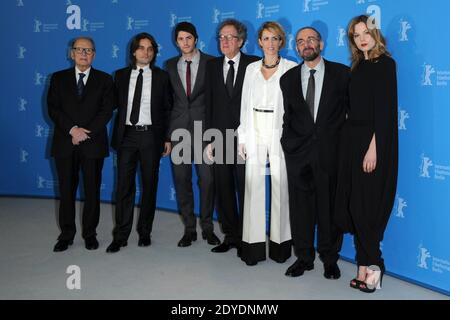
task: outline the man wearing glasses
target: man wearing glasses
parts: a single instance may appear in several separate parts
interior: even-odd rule
[[[113,104],[113,82],[111,76],[91,67],[96,52],[94,42],[91,38],[79,37],[74,40],[71,45],[70,56],[75,63],[74,67],[56,72],[52,75],[47,98],[48,110],[49,115],[54,124],[54,133],[51,148],[51,155],[55,160],[59,184],[60,201],[59,210],[59,222],[61,233],[54,248],[55,252],[65,251],[72,244],[76,232],[75,215],[75,202],[78,185],[80,168],[83,176],[85,202],[82,215],[82,236],[85,241],[85,247],[89,250],[94,250],[98,248],[99,244],[96,238],[96,229],[99,221],[100,207],[100,195],[101,177],[104,160],[109,154],[108,142],[106,125],[112,116]]]
[[[334,209],[334,200],[337,182],[338,145],[340,132],[348,106],[349,67],[325,60],[320,56],[324,46],[320,33],[310,26],[299,30],[296,35],[297,51],[303,59],[303,63],[287,72],[281,77],[280,82],[285,109],[281,142],[285,155],[287,169],[291,230],[294,249],[298,259],[286,272],[287,276],[296,277],[301,276],[305,271],[314,269],[315,250],[314,243],[316,221],[318,228],[317,252],[324,265],[324,277],[328,279],[337,279],[341,276],[337,263],[342,242],[342,235],[333,223]]]
[[[208,62],[206,70],[206,86],[205,90],[206,104],[206,129],[214,128],[221,132],[224,143],[223,148],[213,150],[212,144],[208,144],[207,151],[208,158],[215,161],[214,165],[216,202],[219,217],[225,237],[223,243],[213,248],[212,252],[226,252],[232,248],[237,248],[239,256],[242,236],[242,218],[244,194],[245,165],[243,159],[238,164],[237,153],[237,134],[229,142],[225,139],[227,129],[232,131],[237,129],[240,123],[241,94],[245,72],[247,65],[259,59],[258,57],[246,55],[240,51],[246,40],[247,32],[245,25],[234,19],[223,20],[218,29],[218,39],[220,43],[220,50],[224,56],[212,59]],[[236,199],[236,190],[239,195]]]

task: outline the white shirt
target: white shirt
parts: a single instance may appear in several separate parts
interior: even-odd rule
[[[90,67],[86,70],[83,72],[81,71],[75,66],[75,73],[76,79],[76,83],[78,83],[80,77],[79,75],[80,73],[84,73],[85,75],[85,77],[83,78],[83,82],[85,86],[86,84],[90,73],[91,67]]]
[[[190,66],[191,72],[191,92],[192,94],[195,84],[195,83],[197,76],[200,59],[200,54],[199,50],[196,50],[196,53],[193,55],[191,60],[192,62]],[[186,92],[187,88],[186,75],[187,66],[186,59],[182,56],[181,56],[177,64],[178,73],[184,89]]]
[[[230,59],[225,56],[224,59],[223,69],[224,79],[224,83],[226,83],[226,80],[228,72],[230,68],[230,66],[228,62],[231,60],[234,61],[234,77],[233,84],[235,83],[238,71],[238,70],[241,54],[240,50],[237,55],[231,59]]]
[[[77,66],[75,66],[75,71],[76,83],[78,83],[80,76],[79,74],[82,73],[86,74],[85,75],[83,79],[83,82],[86,87],[86,84],[90,73],[91,67],[90,67],[86,70],[83,72],[79,70]],[[73,128],[78,128],[78,126],[76,125],[69,130],[69,134],[70,134]]]
[[[268,80],[265,80],[261,72],[262,61],[260,60],[249,64],[246,68],[242,91],[240,122],[238,129],[238,135],[239,143],[244,143],[249,147],[248,152],[254,152],[255,138],[254,108],[261,109],[273,109],[273,117],[272,128],[267,128],[273,130],[273,142],[276,146],[280,145],[279,140],[281,137],[284,111],[283,102],[283,98],[279,82],[280,77],[286,72],[297,65],[295,62],[282,58],[277,70]]]
[[[325,71],[325,64],[322,56],[320,61],[313,69],[317,71],[314,73],[315,85],[315,89],[314,112],[314,123],[317,117],[320,100],[324,77]],[[309,68],[305,62],[301,68],[301,78],[303,95],[306,100],[308,83],[310,75],[310,70],[313,68]]]
[[[139,119],[138,123],[135,125],[148,125],[152,124],[151,117],[151,94],[152,72],[148,65],[144,67],[137,67],[136,69],[132,69],[130,77],[128,96],[128,100],[126,120],[126,125],[131,125],[130,118],[132,107],[137,78],[139,74],[139,69],[143,69],[143,83],[140,108]]]
[[[249,107],[265,110],[273,110],[277,107],[283,107],[281,106],[277,106],[278,102],[278,97],[275,93],[280,89],[279,84],[279,80],[283,73],[279,67],[276,72],[267,80],[263,76],[262,72],[257,72],[253,82],[252,99],[254,105]],[[262,62],[258,63],[261,67]]]

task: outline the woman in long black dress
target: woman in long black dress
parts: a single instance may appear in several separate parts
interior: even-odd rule
[[[349,41],[352,57],[352,70],[349,90],[350,108],[344,138],[345,144],[337,196],[338,210],[347,222],[347,230],[354,234],[358,272],[357,277],[350,282],[350,286],[365,292],[374,292],[376,288],[381,288],[381,282],[385,269],[380,246],[394,202],[397,180],[398,157],[397,97],[396,64],[386,49],[385,40],[380,32],[366,16],[358,16],[351,21],[348,32]],[[336,221],[342,226],[342,221]]]

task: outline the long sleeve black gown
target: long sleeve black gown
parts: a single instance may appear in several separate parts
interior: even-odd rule
[[[349,89],[350,107],[348,119],[343,134],[343,147],[341,152],[340,169],[336,202],[337,208],[336,222],[345,231],[349,231],[355,235],[356,260],[360,266],[378,265],[384,269],[384,264],[379,246],[384,234],[394,202],[397,182],[398,158],[397,92],[396,69],[396,62],[390,57],[383,55],[375,60],[364,60],[352,71]],[[363,168],[363,160],[370,144],[373,134],[375,134],[377,162],[375,171],[371,173],[364,173]]]

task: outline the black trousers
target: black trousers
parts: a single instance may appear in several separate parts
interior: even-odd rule
[[[141,172],[142,188],[140,206],[140,212],[137,227],[137,231],[140,237],[146,237],[150,236],[155,212],[160,160],[163,149],[163,140],[161,134],[151,127],[148,131],[136,131],[134,127],[128,126],[127,125],[122,143],[118,149],[117,158],[117,182],[115,220],[116,224],[113,233],[114,240],[123,242],[127,240],[132,230],[136,189],[136,177],[138,165],[140,165]]]
[[[213,224],[212,220],[214,207],[214,176],[213,165],[205,163],[202,158],[202,154],[196,155],[191,145],[191,152],[190,163],[186,163],[176,164],[172,162],[172,168],[178,206],[185,228],[185,233],[196,233],[196,218],[194,212],[194,197],[192,185],[192,164],[194,164],[197,172],[197,181],[200,193],[200,226],[204,234],[213,232]],[[184,156],[181,152],[179,156]]]
[[[321,169],[319,165],[319,161],[312,161],[304,165],[299,165],[300,161],[298,157],[286,155],[286,160],[288,180],[291,230],[294,249],[295,253],[300,260],[308,264],[313,263],[315,259],[315,250],[314,246],[315,232],[315,228],[317,224],[317,249],[320,258],[324,264],[334,264],[339,258],[339,251],[341,250],[343,235],[338,230],[333,222],[334,202],[336,190],[336,177],[331,176]]]
[[[245,162],[238,163],[237,159],[238,155],[237,150],[237,140],[235,139],[233,143],[225,147],[223,160],[223,164],[214,163],[216,202],[216,207],[223,232],[225,236],[224,243],[234,244],[240,246],[242,239],[243,210],[244,204],[245,178]],[[228,165],[225,161],[229,152],[234,152],[234,163]]]
[[[60,202],[59,209],[59,224],[61,232],[57,240],[73,240],[76,233],[75,208],[76,195],[78,187],[80,168],[82,173],[85,202],[82,213],[82,237],[85,239],[96,235],[96,229],[99,223],[100,209],[100,190],[102,173],[104,158],[86,158],[83,154],[77,147],[71,157],[59,158],[55,158],[56,169],[58,177],[59,183]]]

